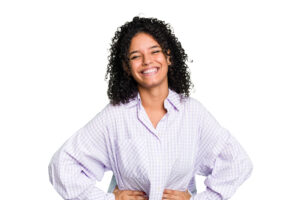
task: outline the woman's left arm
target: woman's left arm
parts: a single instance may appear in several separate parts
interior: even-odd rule
[[[199,150],[197,155],[197,159],[196,173],[207,177],[205,181],[206,191],[192,196],[191,200],[205,200],[203,199],[217,200],[230,199],[240,185],[250,176],[253,167],[250,158],[239,143],[225,128],[221,127],[212,115],[204,108],[202,109],[201,126],[199,132],[200,136],[199,141]]]
[[[163,195],[163,199],[168,200],[168,199],[189,200],[222,200],[229,199],[233,195],[236,190],[249,176],[252,170],[252,164],[249,158],[246,153],[241,146],[232,136],[228,136],[227,140],[222,145],[220,140],[219,143],[212,149],[207,152],[206,156],[209,154],[213,154],[216,156],[205,157],[200,156],[208,162],[202,162],[208,165],[202,165],[200,162],[197,170],[197,174],[208,176],[204,182],[207,188],[204,192],[191,196],[188,191],[165,190]],[[211,161],[211,165],[207,164],[210,163]],[[222,147],[220,150],[220,145]]]

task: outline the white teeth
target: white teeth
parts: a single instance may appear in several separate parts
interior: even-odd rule
[[[154,72],[158,71],[157,70],[157,68],[153,68],[148,70],[141,72],[145,74],[146,74]]]

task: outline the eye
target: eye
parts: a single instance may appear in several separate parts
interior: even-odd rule
[[[156,51],[151,52],[154,54],[161,52],[160,50],[156,50]]]
[[[129,59],[132,60],[133,60],[139,57],[140,56],[134,56]]]

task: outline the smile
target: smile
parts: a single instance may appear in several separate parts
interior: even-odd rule
[[[146,76],[150,76],[156,74],[158,70],[158,67],[153,67],[155,68],[150,68],[143,71],[141,73]]]

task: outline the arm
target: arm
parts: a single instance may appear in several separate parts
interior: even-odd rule
[[[49,165],[49,173],[50,181],[59,194],[65,199],[72,200],[79,200],[83,199],[88,200],[114,200],[115,198],[113,193],[106,193],[95,186],[96,181],[100,181],[103,178],[104,172],[111,169],[106,148],[104,129],[100,121],[97,116],[72,136],[54,155]]]
[[[197,158],[197,174],[206,176],[205,184],[207,188],[206,191],[192,196],[191,200],[217,200],[230,199],[237,189],[249,176],[252,170],[252,164],[248,156],[241,146],[229,133],[226,129],[222,128],[210,113],[203,108],[202,113],[203,113],[201,122],[199,146],[200,146]]]

